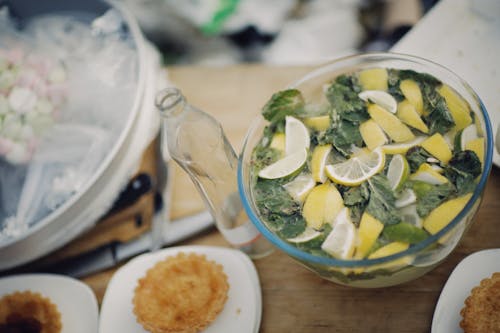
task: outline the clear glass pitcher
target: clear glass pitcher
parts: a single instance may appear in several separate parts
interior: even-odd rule
[[[157,94],[155,103],[162,117],[162,144],[166,144],[172,159],[176,161],[189,175],[199,191],[216,222],[217,228],[232,246],[241,250],[253,258],[263,257],[271,252],[273,248],[249,220],[243,208],[238,191],[236,174],[238,162],[237,156],[227,139],[219,122],[210,115],[190,105],[179,90],[175,88],[166,88]]]

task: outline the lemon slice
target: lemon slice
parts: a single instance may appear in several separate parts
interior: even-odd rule
[[[286,176],[290,175],[298,170],[305,164],[307,157],[307,152],[305,148],[292,154],[287,156],[266,167],[259,172],[259,177],[267,179],[273,179],[282,178]]]
[[[409,189],[406,189],[402,191],[400,195],[395,202],[395,207],[398,208],[402,208],[412,204],[416,203],[417,198],[416,195],[413,190]]]
[[[306,126],[299,120],[291,116],[286,116],[285,133],[285,151],[286,155],[290,155],[296,152],[309,148],[310,140],[309,133]]]
[[[367,109],[370,116],[384,131],[390,138],[396,142],[405,142],[414,139],[415,137],[411,130],[395,115],[391,113],[383,108],[375,104],[370,104]]]
[[[393,156],[393,157],[389,164],[387,171],[387,176],[391,189],[395,190],[399,188],[404,182],[407,178],[409,174],[409,165],[405,157],[399,154]]]
[[[294,243],[302,243],[307,242],[316,238],[320,236],[322,233],[312,228],[308,227],[306,227],[306,229],[299,235],[293,238],[288,238],[287,241]]]
[[[466,143],[465,148],[466,150],[470,150],[474,152],[478,157],[482,164],[484,161],[484,138],[482,137],[470,141]]]
[[[376,174],[383,169],[385,161],[385,155],[380,147],[372,151],[364,149],[352,156],[351,158],[344,162],[326,166],[325,169],[327,176],[334,182],[344,185],[352,186],[361,184],[364,181]]]
[[[451,222],[455,217],[465,206],[473,194],[470,193],[469,194],[446,201],[430,212],[423,222],[423,226],[429,233],[434,234],[438,232]]]
[[[318,230],[326,223],[333,223],[338,214],[344,207],[342,196],[334,185],[329,182],[317,186],[310,192],[306,199],[302,210],[302,214],[308,226]]]
[[[421,92],[418,83],[409,79],[407,79],[400,82],[400,89],[405,97],[410,103],[414,105],[419,115],[423,115],[423,100]]]
[[[315,147],[312,154],[311,161],[311,168],[313,179],[317,182],[324,183],[327,179],[325,172],[325,166],[328,159],[328,156],[332,148],[332,145],[321,145]]]
[[[303,119],[304,124],[313,129],[317,131],[323,131],[327,130],[330,126],[330,116],[328,115],[324,115],[322,116],[318,116],[306,118]]]
[[[387,90],[388,86],[388,71],[384,68],[370,68],[360,72],[358,77],[360,83],[364,90]]]
[[[461,151],[466,150],[466,147],[465,149],[467,143],[478,138],[477,127],[473,124],[468,126],[461,131],[457,133],[454,140],[455,142],[455,149],[460,148]]]
[[[417,227],[422,228],[423,224],[423,220],[420,217],[417,212],[417,205],[415,204],[410,204],[410,205],[403,207],[399,210],[399,214],[400,212],[403,221],[407,223],[411,224]]]
[[[362,138],[366,145],[370,150],[374,150],[374,149],[387,143],[388,141],[387,137],[384,132],[380,127],[373,119],[370,119],[360,124],[359,128]]]
[[[382,150],[383,150],[385,154],[390,154],[388,155],[397,154],[404,154],[411,148],[418,145],[423,142],[426,138],[425,136],[419,136],[414,139],[413,140],[401,143],[395,143],[382,146]]]
[[[364,258],[367,254],[375,242],[385,226],[380,221],[369,214],[365,212],[362,216],[359,227],[358,232],[358,237],[355,258],[360,259]]]
[[[290,195],[295,200],[299,202],[303,202],[311,190],[315,187],[316,183],[313,178],[310,174],[301,174],[294,179],[290,182],[284,185],[283,186]]]
[[[446,103],[455,123],[455,129],[460,130],[468,126],[472,123],[472,119],[468,105],[466,101],[460,96],[450,87],[446,85],[442,85],[438,90],[438,93],[445,99]]]
[[[384,91],[378,90],[366,90],[359,93],[358,97],[364,101],[376,104],[388,111],[395,114],[397,109],[397,103],[393,96],[388,93]]]
[[[410,175],[410,180],[416,180],[424,182],[429,184],[436,185],[440,185],[448,182],[448,179],[442,175],[437,171],[430,165],[426,163],[423,163],[414,174]]]
[[[273,135],[270,145],[269,146],[269,147],[280,151],[280,152],[284,153],[285,149],[285,134],[283,133],[277,133]]]
[[[350,218],[349,209],[344,207],[337,216],[332,230],[321,246],[322,250],[339,259],[347,259],[352,258],[355,249],[356,235],[356,229]]]
[[[422,142],[421,145],[425,150],[438,159],[443,162],[446,163],[451,159],[452,153],[450,148],[447,142],[444,137],[440,133],[436,133]]]

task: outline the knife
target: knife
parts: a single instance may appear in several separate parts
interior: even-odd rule
[[[52,266],[41,269],[41,271],[51,273],[61,274],[79,278],[111,268],[124,261],[139,254],[144,253],[150,250],[152,245],[153,240],[151,231],[127,242],[112,242],[85,253],[72,257],[66,259],[57,263]],[[200,213],[173,220],[169,227],[164,230],[162,240],[162,246],[168,246],[186,239],[211,227],[215,224],[211,215],[207,210]]]

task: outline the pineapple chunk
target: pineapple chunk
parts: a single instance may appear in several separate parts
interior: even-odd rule
[[[451,222],[465,206],[473,194],[470,193],[463,196],[446,201],[430,212],[430,214],[425,218],[423,222],[423,226],[429,233],[434,234],[438,232]]]
[[[362,216],[359,227],[358,234],[358,242],[355,257],[357,259],[361,259],[365,257],[375,242],[385,226],[381,222],[369,214],[365,212]]]
[[[478,157],[482,164],[484,163],[484,138],[477,138],[466,143],[465,145],[465,149],[473,151]]]
[[[373,68],[364,70],[359,73],[359,81],[364,90],[379,90],[386,91],[388,88],[388,74],[386,69],[382,68]]]
[[[373,120],[378,124],[391,139],[397,142],[402,142],[409,141],[415,138],[415,137],[409,128],[405,125],[394,115],[377,105],[373,104],[368,106],[368,112]]]

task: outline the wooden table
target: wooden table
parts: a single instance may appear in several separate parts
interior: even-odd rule
[[[500,207],[500,170],[494,167],[485,192],[484,200],[473,225],[458,247],[444,263],[426,275],[414,281],[398,286],[380,289],[353,289],[325,281],[296,263],[286,255],[278,251],[265,258],[254,261],[260,277],[263,301],[261,332],[275,333],[342,332],[429,332],[435,306],[441,290],[452,270],[467,255],[478,250],[500,247],[500,229],[497,224]],[[241,147],[247,127],[273,92],[307,72],[311,68],[267,67],[256,65],[217,68],[189,67],[176,67],[168,69],[169,77],[183,92],[188,101],[201,109],[214,115],[224,126],[228,137],[238,152]],[[172,214],[173,219],[204,209],[203,202],[185,173],[177,168],[175,175]],[[108,282],[115,270],[113,269],[83,279],[95,292],[100,301]],[[217,231],[213,230],[179,245],[195,244],[229,246]]]

